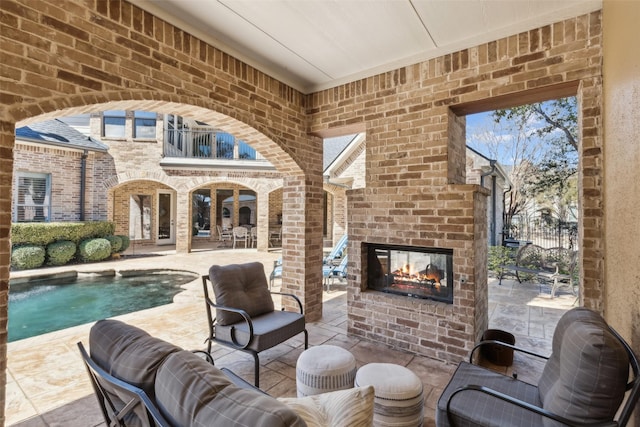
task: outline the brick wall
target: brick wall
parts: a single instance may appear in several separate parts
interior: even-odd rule
[[[472,113],[570,95],[578,95],[581,116],[580,187],[583,198],[580,217],[583,281],[582,301],[585,306],[602,310],[603,284],[601,177],[602,147],[600,106],[601,88],[601,14],[596,12],[505,38],[310,95],[311,131],[320,134],[345,127],[366,129],[366,188],[349,192],[349,248],[350,256],[349,332],[446,360],[459,360],[487,325],[486,252],[486,190],[464,185],[464,114]],[[361,242],[405,244],[454,248],[454,302],[452,306],[383,295],[365,289],[366,261],[360,251]],[[351,107],[346,115],[343,107],[347,103]]]

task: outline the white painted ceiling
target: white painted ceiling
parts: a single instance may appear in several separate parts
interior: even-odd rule
[[[442,55],[596,10],[602,8],[602,0],[129,0],[138,6],[305,93],[321,90]]]

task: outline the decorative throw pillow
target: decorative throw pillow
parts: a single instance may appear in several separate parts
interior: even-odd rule
[[[274,311],[274,304],[268,286],[263,264],[256,262],[252,263],[236,264],[222,266],[214,265],[209,269],[209,275],[217,304],[244,310],[251,317]],[[242,315],[235,313],[218,309],[216,313],[217,322],[224,326],[229,325],[243,321]]]
[[[373,422],[374,398],[374,387],[366,386],[314,395],[301,398],[279,398],[278,400],[286,404],[296,412],[306,423],[310,427],[371,427]]]

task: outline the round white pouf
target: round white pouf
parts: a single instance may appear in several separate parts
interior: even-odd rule
[[[357,372],[355,380],[355,387],[372,385],[375,391],[374,408],[374,427],[414,427],[423,425],[423,416],[424,406],[422,381],[410,370],[400,365],[385,363],[371,363],[361,367]]]
[[[296,368],[296,375],[297,397],[303,397],[320,394],[331,391],[353,388],[356,371],[356,362],[354,357],[348,350],[332,345],[320,345],[308,349],[302,352],[297,361]]]

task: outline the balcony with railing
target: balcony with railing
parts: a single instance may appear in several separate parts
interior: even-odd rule
[[[234,162],[226,166],[239,165],[253,165],[257,167],[268,167],[272,165],[264,157],[249,145],[230,134],[213,130],[204,130],[188,128],[172,129],[165,130],[163,146],[164,163],[182,162],[192,164],[223,164],[219,162]]]

